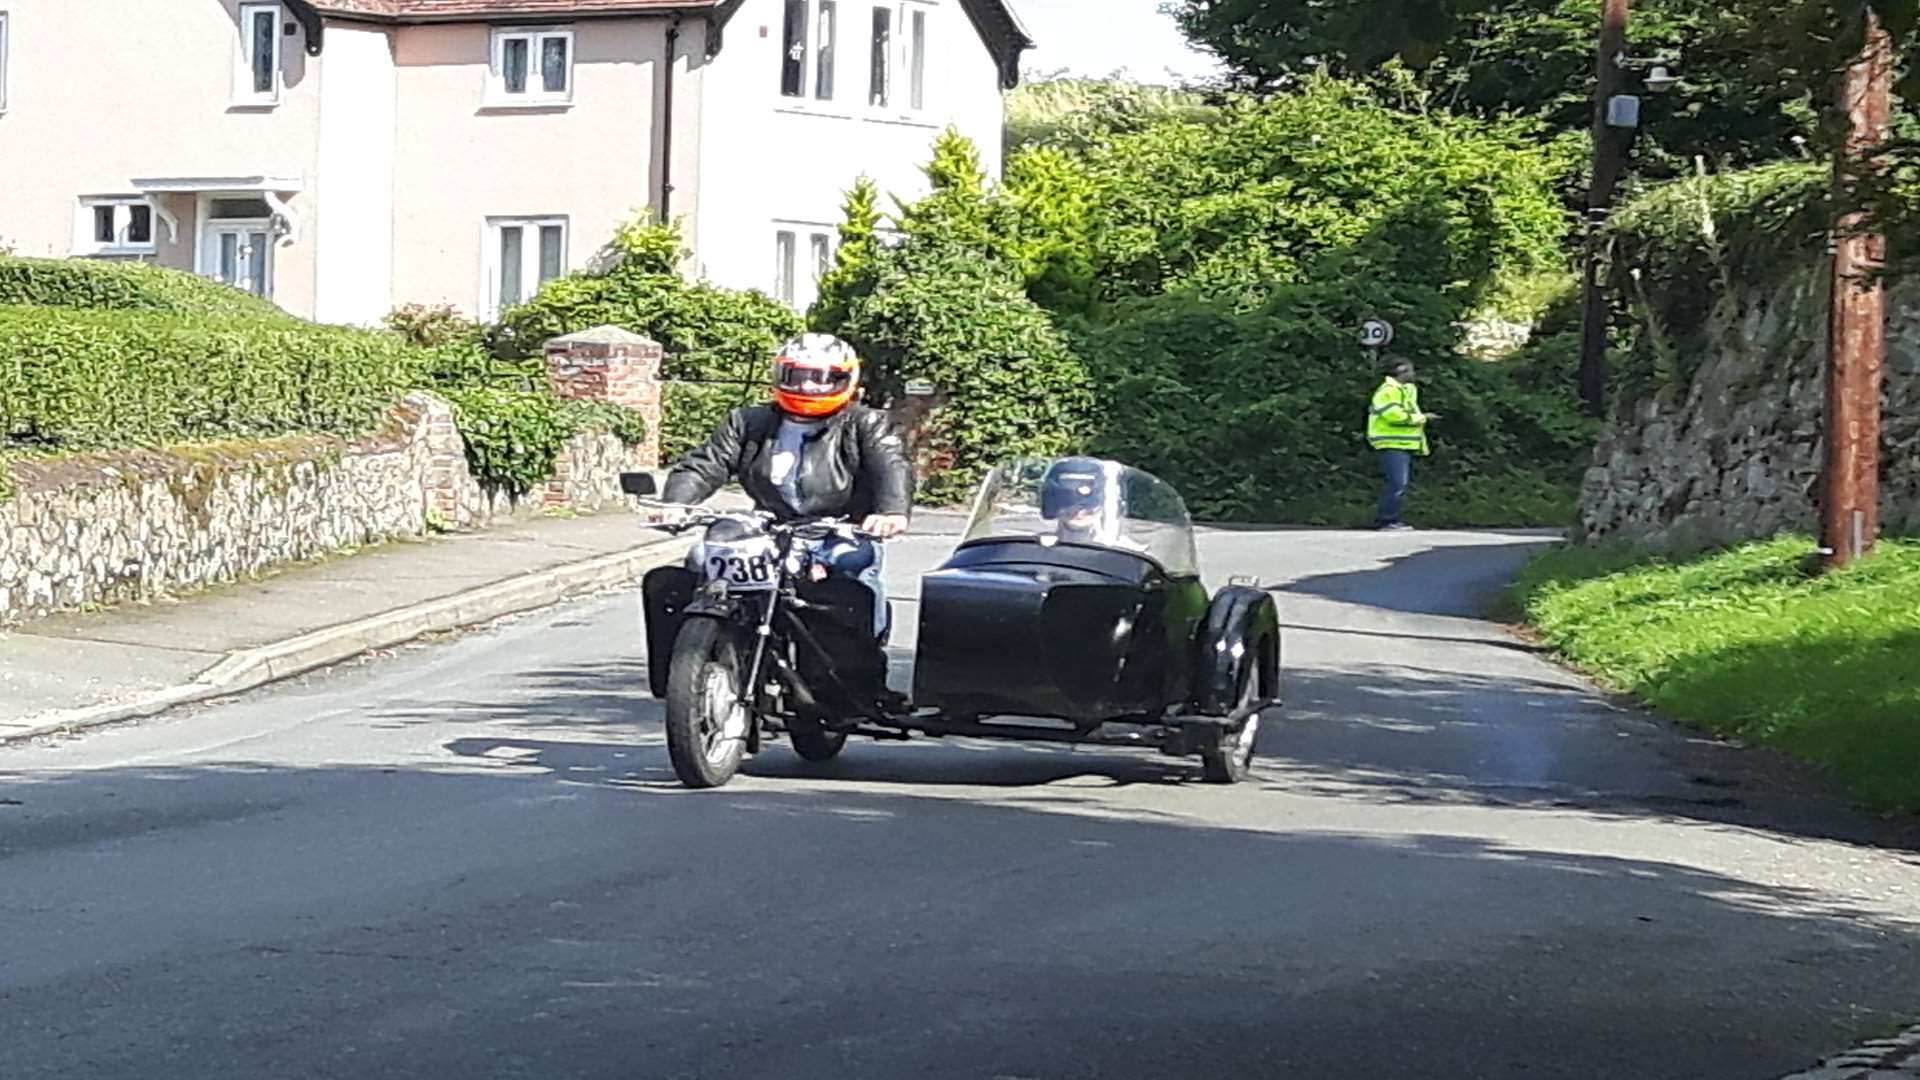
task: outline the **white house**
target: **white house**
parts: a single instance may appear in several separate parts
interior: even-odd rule
[[[864,173],[890,194],[919,195],[933,137],[950,123],[976,141],[990,170],[999,170],[1003,91],[1014,84],[1027,36],[1003,0],[132,0],[0,0],[0,247],[21,254],[137,259],[196,271],[269,297],[291,312],[333,322],[371,323],[401,302],[447,303],[482,317],[593,258],[620,221],[645,208],[684,220],[697,272],[726,287],[757,288],[805,307],[832,246],[844,191]],[[74,79],[73,57],[112,77]]]

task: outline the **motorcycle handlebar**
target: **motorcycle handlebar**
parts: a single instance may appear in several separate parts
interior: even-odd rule
[[[731,519],[747,521],[765,528],[772,532],[787,532],[813,539],[822,538],[842,529],[860,537],[880,542],[886,539],[856,526],[846,517],[830,517],[781,522],[763,511],[721,511],[650,500],[640,500],[642,506],[687,512],[679,522],[652,522],[648,527],[675,533],[683,532],[721,520]]]

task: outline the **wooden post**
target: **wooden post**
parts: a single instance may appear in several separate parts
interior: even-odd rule
[[[1605,416],[1607,373],[1606,350],[1609,308],[1601,273],[1600,248],[1605,227],[1623,166],[1626,138],[1607,124],[1608,101],[1620,91],[1621,81],[1616,58],[1625,50],[1629,17],[1629,0],[1605,0],[1597,59],[1592,181],[1588,193],[1583,258],[1583,322],[1578,388],[1587,414],[1596,418]]]
[[[1872,6],[1866,7],[1863,47],[1839,80],[1838,108],[1847,125],[1845,141],[1835,156],[1835,188],[1843,209],[1835,227],[1828,362],[1825,385],[1825,453],[1822,492],[1822,540],[1827,566],[1841,567],[1871,552],[1878,537],[1880,410],[1885,344],[1885,298],[1880,276],[1886,253],[1885,233],[1869,226],[1864,210],[1847,210],[1855,181],[1877,169],[1880,148],[1890,136],[1893,51],[1891,36]]]

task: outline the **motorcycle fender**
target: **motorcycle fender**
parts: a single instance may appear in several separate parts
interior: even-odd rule
[[[1227,586],[1214,595],[1195,644],[1193,706],[1201,715],[1224,716],[1234,708],[1242,674],[1250,663],[1256,665],[1266,687],[1278,686],[1280,658],[1280,633],[1277,606],[1270,593],[1245,586]]]
[[[654,569],[644,576],[642,586],[643,619],[648,660],[649,690],[654,697],[664,699],[669,672],[669,660],[681,625],[700,599],[697,594],[698,581],[694,573],[682,566],[667,566]]]

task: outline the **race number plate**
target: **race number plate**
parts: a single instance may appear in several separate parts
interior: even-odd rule
[[[706,543],[704,551],[704,571],[709,580],[724,581],[732,591],[763,591],[773,589],[777,583],[777,552],[770,538],[727,544]]]

